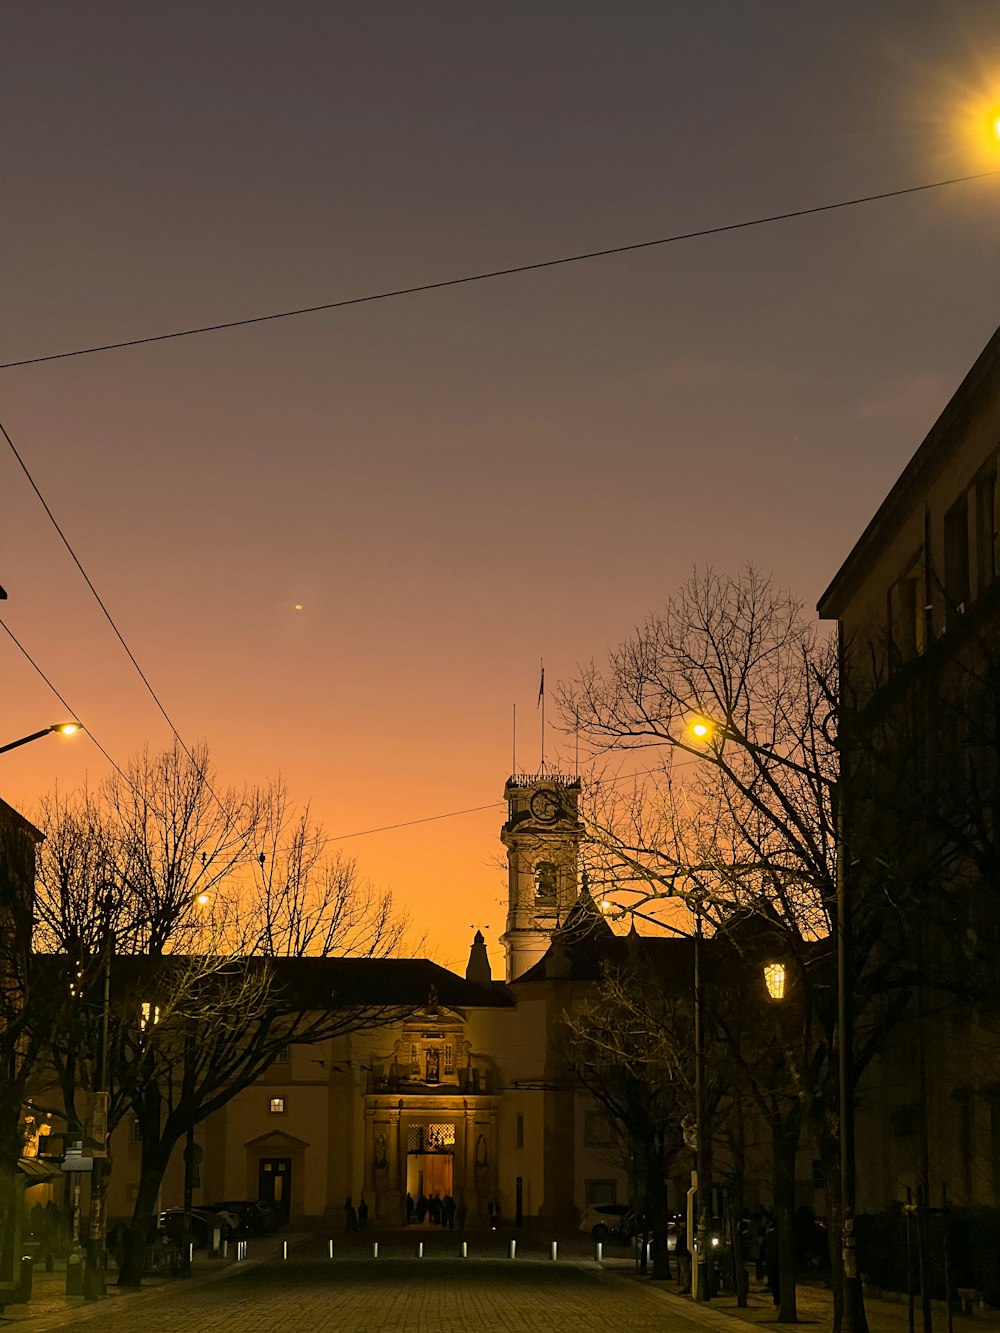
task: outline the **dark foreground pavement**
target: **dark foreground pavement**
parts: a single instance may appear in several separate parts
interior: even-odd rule
[[[470,1259],[456,1257],[461,1237],[436,1233],[425,1241],[425,1258],[414,1255],[419,1235],[398,1233],[380,1238],[380,1258],[371,1257],[372,1237],[338,1238],[335,1260],[329,1261],[326,1240],[314,1235],[288,1238],[288,1260],[282,1260],[282,1240],[252,1242],[248,1262],[223,1264],[199,1259],[193,1281],[163,1281],[139,1292],[116,1291],[99,1304],[67,1304],[54,1280],[39,1285],[32,1309],[10,1310],[2,1325],[26,1332],[76,1328],[82,1333],[356,1333],[597,1333],[739,1333],[740,1321],[774,1325],[775,1311],[765,1293],[753,1292],[749,1309],[738,1311],[731,1296],[702,1307],[677,1294],[674,1284],[654,1285],[636,1275],[632,1263],[612,1255],[604,1265],[595,1264],[588,1246],[578,1243],[561,1247],[559,1260],[551,1262],[547,1243],[519,1237],[517,1258],[508,1258],[508,1237],[469,1234]],[[827,1291],[802,1288],[799,1317],[814,1333],[829,1333],[833,1305]],[[873,1300],[868,1305],[871,1333],[906,1333],[906,1306]],[[955,1333],[1000,1333],[1000,1319],[993,1311],[955,1319]],[[946,1333],[945,1315],[937,1312],[934,1333]]]

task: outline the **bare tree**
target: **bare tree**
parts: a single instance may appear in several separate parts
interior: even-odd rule
[[[692,1107],[690,1043],[670,1040],[679,1023],[690,1031],[690,1011],[683,998],[667,992],[662,979],[640,964],[623,969],[607,969],[592,998],[563,1016],[566,1056],[579,1082],[619,1127],[626,1165],[653,1236],[653,1278],[670,1277],[667,1245],[669,1210],[668,1183],[673,1165],[684,1148],[684,1122]]]
[[[219,792],[204,748],[191,757],[176,747],[162,756],[142,755],[97,792],[44,802],[41,821],[49,833],[38,875],[39,939],[58,952],[49,969],[70,1002],[67,1019],[48,1035],[69,1116],[86,1119],[80,1096],[109,1093],[108,1130],[128,1112],[136,1117],[142,1140],[141,1178],[119,1281],[129,1286],[141,1279],[146,1236],[163,1173],[179,1140],[251,1082],[290,1044],[320,1041],[398,1016],[399,1006],[354,1003],[350,994],[331,992],[323,1004],[302,995],[286,960],[320,951],[355,957],[384,957],[397,945],[405,923],[394,913],[390,898],[360,881],[351,862],[323,856],[323,832],[292,811],[283,788]],[[98,1198],[106,1180],[100,1170],[93,1185]]]
[[[831,978],[837,919],[837,825],[834,796],[839,770],[837,651],[807,620],[797,600],[748,566],[736,579],[709,571],[697,574],[599,667],[593,663],[562,693],[563,717],[605,769],[590,806],[589,825],[596,870],[612,886],[663,914],[665,897],[693,901],[713,929],[724,932],[737,909],[752,910],[768,922],[795,995],[807,997],[808,1023],[783,1024],[781,1069],[796,1080],[794,1118],[810,1118],[831,1187],[831,1262],[840,1277],[839,1102],[836,1067],[837,1017]],[[900,927],[892,949],[886,929],[886,893],[861,886],[856,893],[851,968],[856,987],[853,1078],[859,1077],[908,1002],[912,975]],[[837,1327],[846,1288],[857,1328],[865,1327],[859,1281],[835,1284]],[[646,775],[624,796],[612,760],[619,765],[642,759]],[[794,1289],[785,1277],[780,1318],[794,1319]],[[790,1273],[790,1238],[786,1238],[783,1269]],[[869,872],[858,851],[855,875]]]

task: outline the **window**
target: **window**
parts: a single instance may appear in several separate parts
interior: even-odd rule
[[[585,1201],[588,1206],[600,1206],[617,1203],[617,1186],[615,1180],[585,1180]]]
[[[520,1113],[516,1115],[516,1147],[523,1150],[524,1144],[524,1116]]]
[[[949,628],[953,627],[966,608],[970,597],[969,574],[968,499],[964,494],[946,513],[944,519],[944,578],[946,605],[946,623]]]
[[[137,1119],[133,1118],[131,1122],[130,1137],[132,1143],[139,1144],[142,1142],[141,1125]]]
[[[906,573],[893,585],[889,595],[889,612],[890,634],[896,659],[900,663],[910,661],[925,650],[925,634],[924,577],[922,556],[918,556],[911,564]]]
[[[274,1060],[274,1064],[289,1064],[289,1050],[287,1047],[277,1053]]]
[[[454,1046],[448,1043],[444,1048],[444,1054],[443,1067],[445,1075],[451,1075],[454,1071]]]
[[[609,1146],[612,1141],[612,1126],[609,1117],[602,1111],[589,1111],[585,1113],[584,1130],[584,1143],[589,1146]]]
[[[554,901],[557,895],[558,875],[557,868],[553,862],[543,861],[536,865],[534,874],[535,894],[537,900]]]
[[[273,1097],[269,1099],[269,1110],[271,1114],[280,1115],[285,1114],[286,1108],[286,1101],[284,1097]]]
[[[981,596],[994,582],[1000,569],[998,546],[996,490],[997,486],[997,471],[995,465],[977,478],[975,489],[975,510],[976,588],[977,596]]]
[[[160,1016],[160,1006],[149,1001],[143,1001],[140,1007],[140,1030],[145,1031],[150,1027],[158,1023]]]

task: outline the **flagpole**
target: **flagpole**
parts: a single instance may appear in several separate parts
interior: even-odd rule
[[[540,678],[539,701],[541,712],[540,752],[541,752],[540,772],[544,775],[545,769],[545,696],[544,663],[540,658]]]
[[[513,705],[512,736],[512,775],[516,775],[517,771],[516,764],[516,701]]]

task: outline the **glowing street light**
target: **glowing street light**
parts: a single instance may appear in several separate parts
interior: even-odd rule
[[[0,754],[35,741],[53,733],[70,736],[83,729],[82,724],[75,720],[71,720],[54,724],[14,741],[0,746]]]
[[[770,998],[777,1002],[781,1001],[785,998],[786,986],[786,970],[784,964],[772,961],[764,966],[763,973],[765,984]]]

